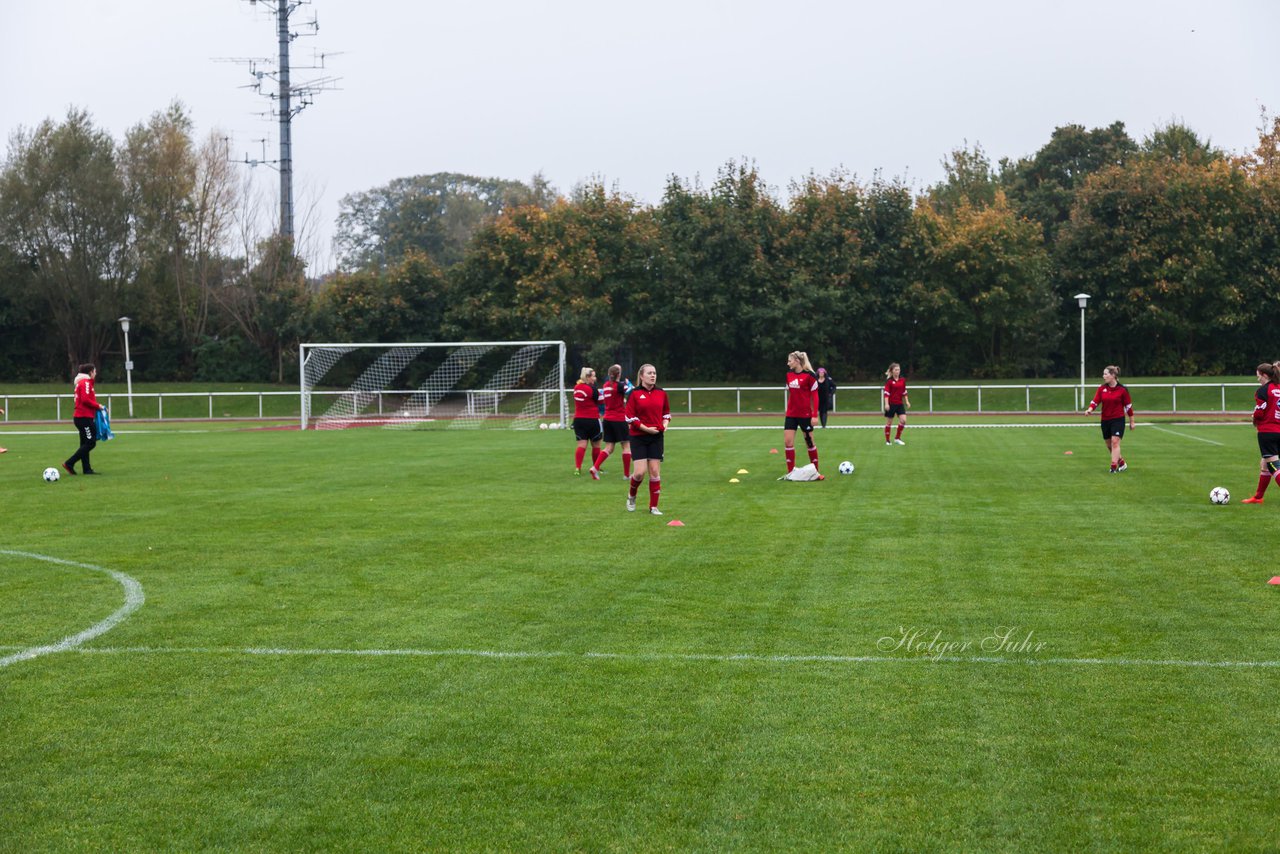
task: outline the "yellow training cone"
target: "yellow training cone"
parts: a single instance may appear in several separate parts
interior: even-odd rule
[[[732,478],[728,481],[731,483],[738,483],[741,481],[737,478]]]
[[[740,474],[744,474],[749,473],[748,470],[744,469],[739,469],[737,473]]]

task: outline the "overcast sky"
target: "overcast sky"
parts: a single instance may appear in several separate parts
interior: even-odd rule
[[[710,183],[729,158],[750,158],[782,199],[791,180],[840,168],[867,180],[877,171],[923,188],[942,177],[941,159],[954,148],[979,142],[992,160],[1033,154],[1059,125],[1105,126],[1119,119],[1136,139],[1175,119],[1229,151],[1246,150],[1256,141],[1261,105],[1280,113],[1280,3],[1269,0],[1152,0],[858,2],[854,0],[647,0],[644,4],[579,0],[436,2],[428,0],[314,0],[293,14],[295,25],[316,16],[320,32],[292,42],[295,66],[327,52],[326,71],[295,71],[295,84],[324,74],[340,77],[339,90],[322,93],[293,123],[296,207],[312,209],[321,270],[332,263],[327,251],[341,197],[406,176],[446,171],[527,180],[539,170],[563,193],[593,176],[645,203],[658,203],[669,175]],[[7,135],[80,106],[116,138],[177,98],[185,104],[201,136],[216,128],[233,138],[232,155],[261,157],[264,136],[272,160],[279,137],[266,99],[238,86],[251,82],[246,66],[212,61],[224,57],[275,57],[277,45],[270,0],[1,0],[0,128]],[[276,188],[277,174],[259,166],[256,180]]]

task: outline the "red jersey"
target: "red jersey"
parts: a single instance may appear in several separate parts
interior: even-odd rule
[[[94,387],[94,380],[88,375],[78,373],[75,384],[75,404],[73,418],[94,418],[101,407],[97,402]]]
[[[1088,408],[1088,412],[1092,412],[1097,407],[1101,406],[1101,420],[1111,420],[1128,416],[1132,419],[1133,411],[1130,396],[1125,385],[1117,383],[1114,387],[1104,383],[1099,388]]]
[[[899,377],[898,379],[888,379],[883,388],[884,405],[892,405],[903,404],[907,396],[906,383],[904,378]]]
[[[626,402],[626,420],[629,425],[629,434],[633,436],[652,435],[639,428],[639,423],[664,432],[670,419],[669,403],[665,391],[655,386],[651,390],[638,385],[632,391]]]
[[[810,418],[817,417],[819,413],[817,400],[818,380],[815,374],[809,371],[795,372],[789,371],[787,375],[787,399],[785,417]]]
[[[598,405],[599,391],[590,384],[580,382],[574,386],[575,418],[599,418],[599,409]]]
[[[611,422],[626,422],[626,415],[625,386],[621,383],[609,379],[604,384],[600,392],[600,397],[604,400],[605,408],[604,420]]]
[[[1261,433],[1280,433],[1280,385],[1273,383],[1267,383],[1258,388],[1255,394],[1255,407],[1252,418],[1257,431]]]

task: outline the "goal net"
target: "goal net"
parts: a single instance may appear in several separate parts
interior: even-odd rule
[[[393,343],[305,343],[300,345],[301,429],[339,429],[362,426],[408,429],[429,426],[452,428],[503,427],[528,430],[546,422],[566,424],[566,347],[564,341],[517,341],[513,342]]]

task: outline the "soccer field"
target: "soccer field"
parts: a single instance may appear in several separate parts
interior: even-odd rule
[[[573,440],[567,431],[292,431],[127,427],[93,453],[100,477],[39,478],[74,448],[73,432],[3,436],[4,531],[0,544],[0,850],[481,850],[843,849],[863,851],[1275,850],[1280,826],[1280,698],[1279,573],[1270,552],[1280,492],[1262,506],[1239,505],[1256,484],[1257,447],[1249,425],[1142,424],[1123,440],[1130,471],[1111,476],[1095,418],[1060,426],[908,427],[905,447],[885,447],[880,429],[818,431],[826,482],[782,483],[781,429],[672,429],[663,470],[663,517],[627,513],[619,456],[609,460],[603,481],[572,477]],[[1231,505],[1210,505],[1210,487],[1229,487]],[[853,476],[834,474],[842,458],[857,464]]]

